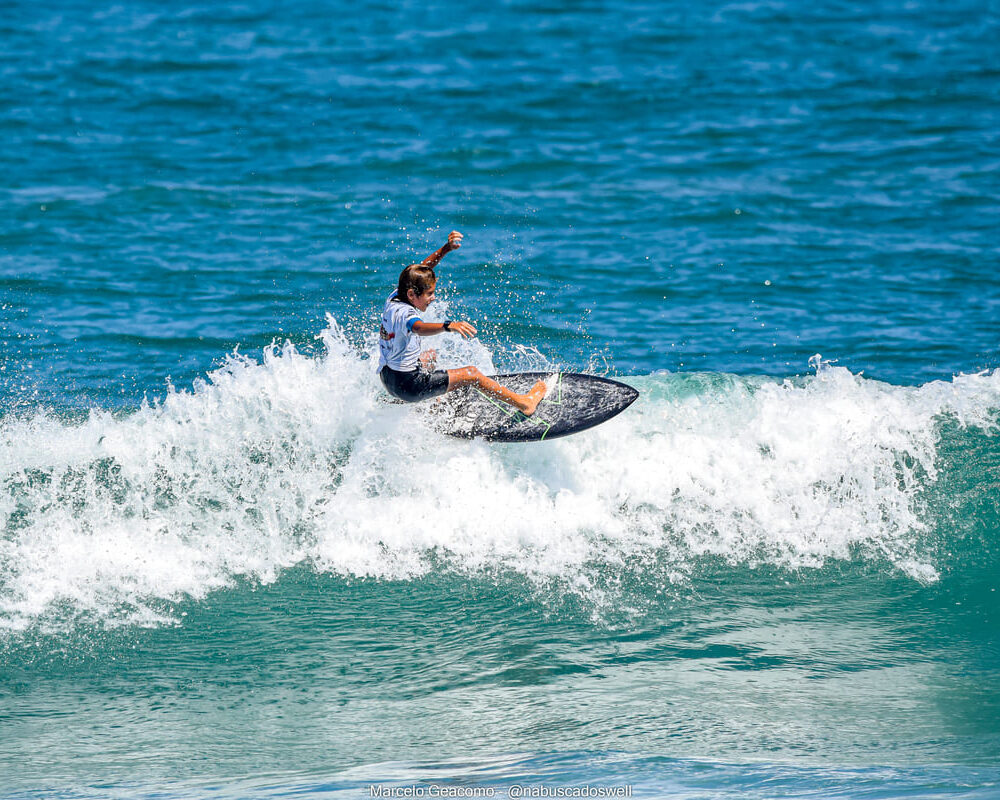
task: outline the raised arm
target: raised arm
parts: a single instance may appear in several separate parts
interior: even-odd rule
[[[459,231],[453,231],[449,234],[447,243],[432,254],[424,259],[421,264],[432,268],[436,267],[445,254],[453,250],[460,249],[463,236]]]

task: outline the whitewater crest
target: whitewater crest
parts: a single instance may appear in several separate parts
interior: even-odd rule
[[[111,625],[169,622],[169,602],[206,595],[241,578],[268,583],[294,564],[346,576],[405,579],[442,567],[463,572],[505,568],[586,594],[594,569],[657,563],[656,575],[685,575],[699,556],[710,554],[738,563],[810,568],[834,559],[878,559],[920,580],[934,580],[937,568],[923,553],[922,538],[931,527],[920,496],[937,478],[941,419],[993,432],[1000,403],[1000,373],[982,373],[916,387],[894,387],[821,363],[815,376],[783,381],[716,375],[656,375],[626,379],[642,391],[639,402],[621,417],[578,437],[532,445],[489,445],[446,438],[425,422],[426,407],[386,403],[372,366],[330,318],[320,355],[305,355],[290,345],[267,348],[259,360],[235,354],[189,391],[175,391],[125,417],[94,408],[82,423],[41,412],[0,421],[0,631],[61,624],[83,617]],[[485,348],[457,340],[440,348],[442,364],[473,363],[488,370],[492,363]]]

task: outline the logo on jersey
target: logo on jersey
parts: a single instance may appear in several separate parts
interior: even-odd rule
[[[391,333],[385,330],[384,326],[380,326],[380,336],[382,340],[388,341],[392,341],[395,337],[395,333]]]

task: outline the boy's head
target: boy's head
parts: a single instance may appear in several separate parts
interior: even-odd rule
[[[432,267],[420,264],[412,264],[404,269],[400,276],[397,291],[397,298],[416,306],[422,305],[421,311],[425,310],[430,301],[427,297],[433,290],[436,284],[436,276]],[[421,299],[427,299],[426,303],[421,303]]]

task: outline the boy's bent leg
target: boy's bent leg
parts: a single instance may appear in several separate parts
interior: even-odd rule
[[[546,387],[544,381],[537,381],[526,394],[518,394],[487,377],[477,367],[466,367],[457,369],[448,370],[448,391],[466,385],[476,385],[486,393],[516,407],[527,416],[533,414],[539,403],[545,397]]]

